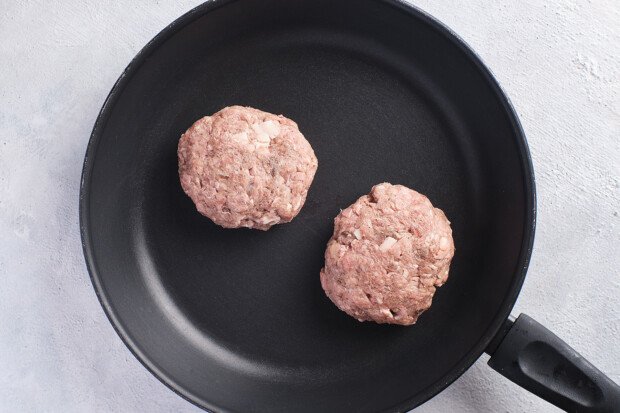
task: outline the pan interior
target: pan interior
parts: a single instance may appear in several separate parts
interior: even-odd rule
[[[480,354],[493,320],[510,306],[521,276],[520,256],[528,220],[528,197],[521,136],[502,97],[468,51],[425,16],[393,3],[367,0],[239,1],[207,4],[182,19],[142,52],[112,94],[93,135],[87,163],[82,211],[87,255],[93,279],[106,310],[129,346],[151,370],[177,391],[202,407],[230,411],[390,411],[415,406],[448,384]],[[331,234],[335,215],[381,181],[402,184],[426,194],[452,221],[456,251],[448,283],[437,291],[432,308],[409,328],[358,322],[338,310],[325,296],[318,281],[325,245]],[[248,105],[293,118],[314,148],[320,165],[304,208],[293,222],[266,231],[221,229],[199,214],[178,184],[176,146],[181,133],[197,119],[232,104]]]

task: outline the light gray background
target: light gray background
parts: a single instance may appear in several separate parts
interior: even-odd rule
[[[82,257],[78,225],[78,193],[83,156],[95,118],[114,81],[138,50],[168,23],[201,1],[124,1],[0,0],[0,412],[199,412],[197,408],[182,400],[149,374],[128,351],[109,324],[93,292]],[[538,229],[532,264],[514,314],[524,311],[551,328],[616,381],[620,382],[620,201],[619,179],[620,145],[619,59],[620,53],[620,4],[615,0],[496,1],[492,0],[457,1],[415,0],[415,4],[437,17],[464,38],[491,68],[516,107],[529,140],[537,176],[538,198]],[[557,410],[512,384],[487,367],[485,355],[462,378],[417,411],[424,412],[546,412]]]

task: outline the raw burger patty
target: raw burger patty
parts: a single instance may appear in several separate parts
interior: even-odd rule
[[[231,106],[195,122],[182,136],[178,145],[179,174],[182,188],[195,204],[198,211],[222,227],[231,228],[245,227],[266,230],[276,224],[290,221],[298,214],[304,203],[318,165],[313,149],[292,120],[248,107]]]
[[[383,183],[373,187],[369,195],[363,196],[336,217],[334,233],[327,245],[325,256],[325,265],[320,274],[321,284],[327,295],[339,308],[360,321],[409,325],[414,324],[422,312],[430,307],[436,289],[447,281],[450,263],[454,253],[454,245],[449,221],[441,210],[434,207],[426,196],[404,186]]]

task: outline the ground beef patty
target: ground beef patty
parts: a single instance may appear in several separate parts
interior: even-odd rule
[[[336,217],[334,233],[327,246],[325,254],[325,265],[320,274],[321,284],[327,295],[339,308],[360,321],[409,325],[414,324],[421,313],[430,307],[436,289],[447,281],[450,263],[454,253],[454,245],[449,221],[441,210],[434,207],[426,196],[403,186],[383,183],[373,187],[369,195],[363,196]]]
[[[275,224],[291,221],[299,212],[303,205],[317,168],[317,159],[312,148],[292,120],[248,107],[232,106],[197,121],[182,135],[178,145],[179,175],[183,190],[194,202],[198,211],[223,227],[230,228],[246,227],[266,230]]]

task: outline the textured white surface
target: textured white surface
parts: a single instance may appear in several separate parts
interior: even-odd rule
[[[93,122],[112,84],[136,52],[167,24],[200,1],[120,1],[0,0],[0,235],[0,412],[198,412],[197,408],[179,398],[148,373],[128,351],[108,323],[96,299],[83,262],[79,237],[77,207],[82,160]],[[413,2],[437,17],[463,37],[492,69],[516,107],[529,140],[537,175],[538,197],[538,230],[532,264],[514,314],[524,311],[552,329],[616,381],[620,382],[620,170],[620,4],[615,0],[530,0],[510,1],[475,0],[464,2],[417,0]],[[508,382],[486,366],[485,355],[462,378],[417,411],[424,412],[548,412],[556,409]]]

